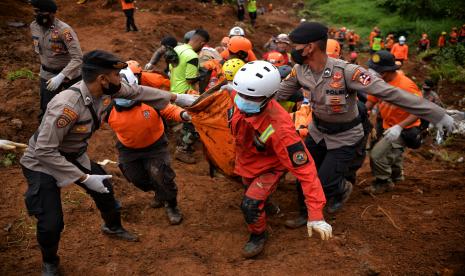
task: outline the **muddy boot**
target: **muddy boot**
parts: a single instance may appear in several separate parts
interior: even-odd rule
[[[56,260],[58,261],[52,263],[44,262],[43,261],[42,267],[42,271],[41,275],[44,276],[58,276],[62,273],[59,272],[59,260]]]
[[[175,158],[180,161],[187,164],[195,164],[196,162],[196,160],[192,153],[178,149],[177,149],[175,153]]]
[[[102,216],[105,222],[105,223],[101,228],[102,232],[109,237],[123,240],[132,242],[136,242],[139,241],[138,237],[124,229],[121,224],[121,213],[119,212],[109,212],[107,213],[102,213]]]
[[[285,226],[292,229],[296,229],[305,226],[307,223],[307,214],[300,213],[299,216],[293,219],[289,219],[285,221]]]
[[[263,250],[265,246],[268,237],[266,232],[264,232],[260,234],[251,234],[249,240],[245,245],[242,253],[243,257],[247,258],[251,258],[256,256],[260,254]]]
[[[163,207],[164,207],[164,203],[158,199],[157,195],[155,194],[151,203],[150,204],[151,207],[157,209]]]
[[[348,200],[353,189],[353,184],[348,181],[344,180],[344,182],[343,193],[333,198],[327,206],[326,211],[331,214],[336,212],[340,210],[343,206],[346,201]]]
[[[393,183],[389,180],[384,180],[376,179],[372,184],[371,186],[365,188],[364,191],[365,194],[381,194],[386,192],[391,191],[394,189],[394,183]]]
[[[182,214],[177,206],[177,204],[172,204],[166,203],[165,208],[166,213],[169,221],[171,225],[179,225],[181,222],[183,218]]]

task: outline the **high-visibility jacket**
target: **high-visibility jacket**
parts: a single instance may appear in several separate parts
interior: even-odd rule
[[[184,110],[177,106],[169,104],[169,105],[158,113],[153,107],[143,103],[138,103],[131,108],[118,111],[115,106],[112,109],[108,118],[108,123],[115,132],[118,139],[125,147],[129,148],[138,149],[147,147],[151,145],[161,138],[164,133],[164,125],[161,116],[165,117],[167,119],[182,122],[181,114]]]
[[[371,49],[375,51],[378,51],[382,49],[382,38],[380,37],[374,37],[373,40],[372,44]]]
[[[399,43],[395,43],[391,49],[391,52],[394,56],[396,60],[407,60],[408,58],[408,45],[404,44],[405,45],[400,45]]]
[[[135,8],[135,6],[134,2],[128,3],[127,4],[125,0],[121,0],[122,9],[124,10],[133,9]]]
[[[162,75],[158,73],[152,72],[142,72],[141,75],[141,85],[143,85],[169,91],[170,89],[170,80]]]

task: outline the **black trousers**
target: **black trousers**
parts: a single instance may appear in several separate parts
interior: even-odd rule
[[[64,226],[60,189],[57,185],[54,177],[44,173],[30,170],[23,167],[23,173],[28,183],[28,189],[25,194],[25,204],[30,215],[34,215],[37,219],[37,240],[41,248],[43,261],[50,263],[56,262],[58,258],[57,253],[59,240]],[[89,189],[84,185],[80,183],[75,183],[85,189],[87,193],[91,196],[100,212],[107,226],[111,228],[121,226],[120,216],[117,203],[114,196],[112,184],[109,180],[105,180],[104,184],[110,192],[105,194],[99,193]],[[107,174],[101,166],[91,161],[91,169],[90,171],[82,167],[80,168],[84,173],[102,175]]]
[[[39,115],[39,123],[45,113],[48,104],[53,98],[53,97],[65,89],[69,88],[71,86],[77,82],[82,79],[81,76],[78,77],[72,80],[65,79],[61,85],[54,91],[51,91],[47,89],[46,79],[40,78],[40,108],[41,112]]]
[[[127,10],[123,10],[125,14],[126,18],[126,30],[129,31],[130,31],[132,27],[133,32],[134,31],[138,31],[138,29],[135,24],[134,17],[134,9],[125,9]]]
[[[238,5],[237,10],[238,8],[237,13],[237,17],[239,21],[243,21],[245,16],[245,9],[243,5]]]
[[[128,162],[120,163],[119,167],[127,180],[143,191],[153,191],[157,194],[157,199],[163,202],[167,202],[171,207],[175,207],[177,203],[176,199],[177,195],[177,186],[174,180],[176,175],[170,165],[170,155],[167,147],[161,149],[157,158],[143,158]]]
[[[315,162],[316,167],[327,201],[333,199],[339,201],[343,193],[343,185],[346,180],[346,177],[349,171],[349,167],[356,155],[357,145],[351,146],[345,146],[335,149],[328,150],[323,139],[318,143],[315,142],[309,134],[305,141],[306,146]],[[307,214],[301,185],[297,181],[297,192],[300,212],[303,214]]]

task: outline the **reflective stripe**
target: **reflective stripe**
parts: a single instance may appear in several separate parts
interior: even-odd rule
[[[260,136],[259,138],[260,142],[265,143],[268,139],[275,131],[271,124],[270,124]]]

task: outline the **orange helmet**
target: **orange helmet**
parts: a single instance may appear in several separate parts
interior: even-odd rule
[[[252,44],[249,39],[246,38],[241,36],[235,36],[231,37],[228,43],[228,50],[232,53],[237,53],[240,51],[248,52],[248,51],[252,49]]]
[[[339,42],[333,39],[328,39],[327,42],[326,52],[328,56],[335,58],[339,58],[340,56],[341,50]]]
[[[126,62],[128,65],[128,66],[134,74],[138,74],[142,73],[142,69],[141,65],[136,61],[134,60],[130,60]]]
[[[286,63],[284,57],[281,53],[277,52],[270,52],[267,57],[266,60],[277,67],[284,65],[286,65]]]

